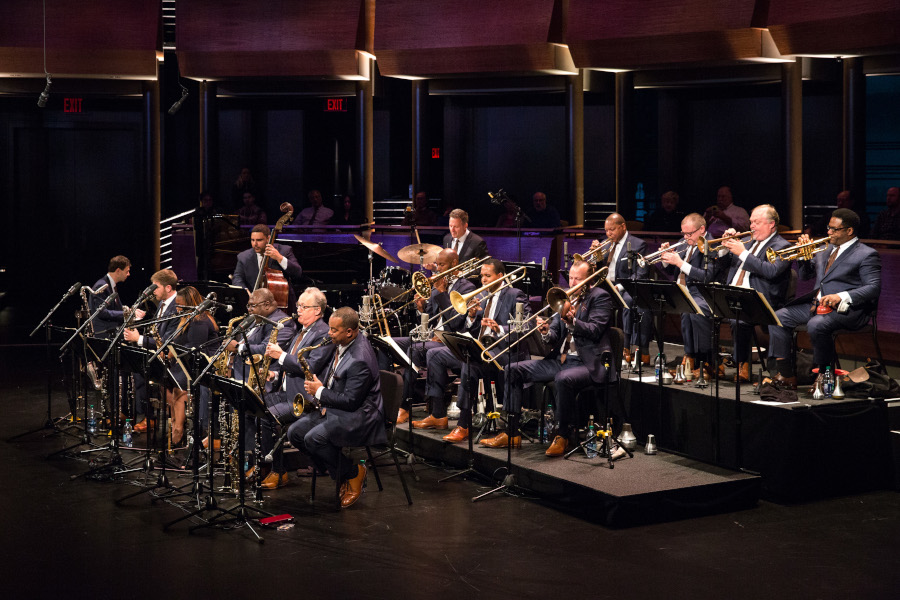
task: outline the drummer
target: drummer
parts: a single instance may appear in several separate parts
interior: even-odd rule
[[[458,257],[459,262],[463,263],[473,258],[483,258],[488,254],[485,240],[481,237],[468,229],[469,217],[468,212],[458,208],[450,211],[449,224],[449,233],[443,237],[443,247],[453,250]],[[440,272],[435,267],[435,263],[425,264],[425,268],[435,272]]]

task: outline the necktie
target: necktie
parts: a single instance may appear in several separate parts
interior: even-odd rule
[[[294,355],[298,353],[300,343],[307,333],[308,329],[303,329],[297,336],[291,349],[290,354]]]
[[[688,251],[685,257],[684,262],[690,264],[690,261],[693,255],[694,248],[695,247],[691,246]],[[686,274],[682,271],[678,278],[678,283],[681,285],[685,285],[686,279]]]
[[[488,300],[486,305],[484,311],[482,319],[490,318],[490,310],[495,296],[491,296]],[[488,328],[487,325],[482,325],[479,335],[479,339],[486,333]]]
[[[572,333],[568,332],[561,351],[560,360],[561,363],[566,363],[567,356],[570,350],[572,339]]]
[[[331,371],[330,371],[326,385],[329,389],[334,378],[336,367],[340,358],[341,353],[339,348],[335,350],[335,357],[333,362],[331,366]]]
[[[458,254],[459,248],[459,240],[455,238],[454,237],[453,243],[452,250]]]
[[[742,266],[740,270],[740,273],[736,283],[736,286],[740,287],[743,282],[747,272]],[[753,245],[750,251],[750,255],[755,255],[756,248],[759,243],[757,240]]]
[[[825,270],[825,273],[827,273],[833,264],[835,260],[838,253],[838,247],[836,246],[830,256],[827,262]]]

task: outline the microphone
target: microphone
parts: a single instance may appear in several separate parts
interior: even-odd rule
[[[66,293],[64,298],[67,298],[73,295],[78,292],[79,288],[81,287],[81,283],[80,282],[76,282],[73,286],[72,285]]]
[[[628,266],[629,272],[634,273],[635,268],[634,261],[634,255],[632,252],[632,248],[630,240],[626,242],[626,249],[628,262]]]
[[[215,292],[210,292],[200,304],[194,309],[196,313],[199,313],[209,309],[212,305],[216,304],[216,297],[217,297]]]
[[[114,292],[111,294],[104,300],[103,304],[104,306],[108,306],[112,301],[118,297],[118,292]]]
[[[43,91],[40,95],[37,103],[38,107],[43,108],[45,107],[49,99],[50,90],[52,83],[50,74],[47,74],[46,85]]]
[[[182,94],[179,100],[176,101],[168,110],[168,115],[175,115],[180,109],[182,105],[188,96],[188,89],[182,85]]]
[[[252,315],[257,319],[274,326],[274,328],[280,330],[284,328],[284,323],[279,323],[268,318],[260,315]]]
[[[102,286],[96,290],[93,289],[89,286],[84,286],[84,290],[89,292],[93,295],[99,295],[106,291],[109,287],[108,283]]]

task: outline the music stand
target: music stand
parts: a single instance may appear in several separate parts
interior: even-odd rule
[[[239,447],[244,448],[245,426],[246,413],[250,413],[255,418],[263,418],[267,413],[267,408],[263,400],[250,388],[245,383],[214,374],[209,373],[202,378],[200,383],[208,386],[212,392],[218,392],[238,413],[238,431]],[[206,506],[180,519],[184,519],[207,510],[213,510],[218,513],[206,522],[189,528],[189,532],[216,525],[243,524],[253,533],[259,543],[265,543],[263,539],[252,526],[249,512],[254,511],[260,515],[271,516],[271,514],[258,508],[249,506],[245,503],[246,474],[242,466],[239,470],[239,482],[238,505],[226,510],[216,505],[214,501],[209,501]],[[227,515],[232,518],[221,520]],[[209,498],[213,498],[211,489]]]
[[[412,362],[409,355],[403,351],[390,336],[370,335],[368,338],[372,345],[379,349],[387,355],[392,362],[403,366],[408,369],[413,369],[417,374],[419,370]],[[412,406],[410,403],[410,412],[409,421],[410,425],[409,448],[406,462],[411,468],[415,480],[419,482],[419,478],[414,469],[415,459],[414,448],[414,437],[412,433]],[[410,344],[414,343],[411,338]],[[391,417],[396,419],[396,415]]]
[[[714,314],[720,318],[746,322],[764,326],[773,325],[782,326],[780,321],[769,303],[761,293],[754,289],[712,283],[710,284],[698,284],[698,289],[706,300]],[[741,401],[740,397],[741,383],[739,373],[735,381],[735,424],[736,436],[735,440],[737,469],[742,469],[742,442]],[[718,449],[719,435],[717,418],[716,429],[716,444]],[[737,347],[739,328],[736,327],[734,343]],[[718,327],[714,325],[714,334],[718,334]],[[717,405],[718,403],[718,384],[717,386]]]

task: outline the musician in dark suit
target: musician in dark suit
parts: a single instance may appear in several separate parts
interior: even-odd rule
[[[92,294],[88,291],[88,307],[91,313],[97,310],[106,299],[113,293],[117,291],[118,284],[124,282],[130,275],[130,261],[126,256],[118,255],[110,260],[107,274],[93,285],[92,289],[98,293]],[[99,337],[108,337],[124,322],[123,303],[121,297],[117,297],[105,308],[99,312],[97,316],[92,322],[94,333]],[[138,310],[135,318],[142,318],[145,314],[143,310]]]
[[[602,258],[596,261],[599,266],[607,265],[609,269],[607,279],[616,286],[629,308],[622,309],[622,317],[624,336],[624,361],[631,363],[633,354],[640,357],[644,364],[649,364],[649,346],[653,325],[651,312],[637,307],[634,312],[630,309],[633,299],[619,281],[632,279],[636,272],[637,279],[647,279],[649,275],[649,264],[641,268],[636,259],[630,260],[628,251],[645,256],[647,245],[645,241],[628,232],[625,220],[620,214],[612,213],[605,221],[605,228],[609,246],[604,249]],[[592,251],[602,244],[595,239],[591,246]],[[638,330],[635,334],[635,324]]]
[[[341,500],[342,507],[348,507],[357,501],[362,491],[367,472],[366,467],[341,458],[341,448],[346,447],[386,443],[385,420],[380,385],[380,375],[375,354],[367,338],[359,335],[359,324],[357,312],[347,306],[336,310],[329,320],[329,333],[335,345],[334,357],[324,371],[322,380],[317,375],[304,383],[306,392],[316,398],[323,410],[307,413],[289,428],[288,436],[293,446],[310,455],[318,467],[326,469],[334,480],[345,482]]]
[[[461,381],[458,392],[457,404],[461,410],[456,428],[442,439],[455,443],[468,439],[469,427],[471,420],[471,386],[490,372],[498,383],[498,388],[503,386],[496,369],[482,368],[480,362],[467,365],[458,359],[449,348],[439,345],[427,351],[426,358],[427,371],[426,394],[431,400],[432,413],[422,421],[413,421],[413,427],[426,428],[440,420],[447,421],[447,406],[444,393],[449,381],[448,370],[460,373]],[[507,333],[509,316],[516,313],[516,302],[528,307],[528,298],[521,290],[510,286],[492,296],[473,303],[466,318],[464,330],[477,339],[487,339],[486,336],[499,337]],[[506,274],[504,263],[497,259],[489,259],[481,267],[481,286],[493,286],[484,291],[485,296],[500,288],[503,283],[499,280]]]
[[[487,250],[486,243],[483,238],[468,229],[469,216],[467,212],[461,209],[455,209],[450,213],[449,222],[449,233],[443,237],[443,246],[455,251],[461,264],[472,258],[482,258],[487,256]]]
[[[280,323],[284,326],[276,335],[276,343],[286,349],[296,330],[296,323],[282,309],[278,308],[271,292],[265,288],[260,288],[251,294],[249,302],[247,306],[248,314],[254,314],[269,320],[260,321],[242,336],[230,343],[229,350],[236,352],[233,377],[239,381],[247,381],[250,367],[244,361],[251,355],[264,355],[275,326],[268,321]],[[271,383],[267,383],[265,391],[271,390]],[[276,373],[279,368],[272,368]]]
[[[775,311],[781,308],[788,300],[788,290],[791,279],[791,265],[789,261],[778,261],[773,264],[766,259],[767,249],[780,250],[791,245],[778,234],[779,215],[772,205],[764,204],[753,209],[750,220],[751,239],[746,244],[736,237],[723,241],[722,245],[728,250],[728,254],[718,260],[730,260],[730,266],[726,280],[729,285],[757,290],[764,296]],[[750,368],[751,344],[754,324],[732,320],[730,324],[734,343],[733,356],[738,368],[738,376],[742,382],[750,382]],[[727,229],[724,236],[733,236],[737,233],[734,229]]]
[[[293,281],[299,279],[302,274],[302,269],[289,246],[281,244],[269,244],[268,240],[271,232],[268,226],[264,224],[259,224],[252,229],[250,237],[251,248],[239,253],[237,257],[237,262],[232,279],[232,284],[246,288],[248,292],[253,290],[257,280],[262,262],[268,258],[268,268],[281,270],[287,280],[290,294],[288,306],[293,306],[296,301],[296,295],[293,288]]]
[[[509,371],[511,395],[507,409],[516,414],[520,411],[523,390],[527,383],[555,381],[558,425],[557,434],[546,452],[546,456],[562,456],[570,445],[576,443],[577,393],[591,384],[605,381],[606,371],[602,361],[603,353],[611,351],[608,330],[613,313],[611,297],[604,289],[586,284],[550,321],[538,317],[538,329],[545,343],[554,350],[544,359],[521,361],[511,365]],[[569,283],[573,287],[585,282],[593,273],[593,266],[585,261],[576,261],[569,270]],[[609,376],[614,380],[616,376],[614,370]]]
[[[662,262],[675,268],[676,282],[686,285],[693,299],[702,311],[703,315],[691,314],[682,314],[682,334],[684,343],[685,367],[691,369],[697,365],[696,371],[699,376],[700,369],[705,369],[707,378],[711,375],[710,365],[716,366],[718,362],[714,359],[711,339],[712,329],[709,306],[693,283],[707,283],[724,278],[726,264],[711,257],[706,257],[697,247],[698,239],[706,234],[706,220],[697,213],[691,213],[682,220],[681,231],[687,246],[686,254],[683,258],[678,251],[665,252],[661,258]],[[665,242],[660,248],[664,250],[670,246]]]
[[[151,283],[156,284],[153,295],[158,304],[154,319],[175,316],[177,311],[176,298],[177,275],[170,269],[163,269],[151,275]],[[129,328],[124,330],[123,337],[126,341],[134,343],[142,347],[155,351],[158,343],[146,328],[141,334],[135,329]],[[139,412],[146,407],[147,392],[146,383],[141,374],[135,374],[135,393]],[[177,328],[177,320],[170,319],[157,324],[158,337],[162,342]],[[145,432],[148,424],[146,419],[135,425],[134,431],[138,433]]]
[[[326,297],[318,288],[310,287],[302,293],[297,303],[297,319],[301,327],[290,341],[286,350],[276,343],[267,343],[265,355],[281,366],[281,377],[275,380],[274,390],[266,394],[266,403],[272,419],[263,420],[261,431],[261,450],[264,455],[272,452],[276,424],[286,427],[297,419],[293,411],[293,399],[300,393],[309,403],[310,399],[304,388],[305,372],[298,358],[298,352],[302,349],[319,346],[303,355],[311,374],[321,374],[328,365],[334,349],[332,344],[321,344],[328,334],[328,326],[323,318],[327,303]],[[265,489],[277,489],[287,484],[288,478],[283,462],[283,453],[280,448],[273,456],[272,470],[263,480],[261,486]]]
[[[816,278],[813,305],[800,304],[783,307],[776,313],[784,327],[770,326],[771,354],[776,358],[778,373],[775,380],[788,387],[796,388],[796,379],[790,354],[792,329],[800,324],[806,323],[813,351],[813,363],[821,375],[826,367],[835,365],[835,353],[832,332],[839,329],[858,329],[864,326],[872,313],[876,310],[881,288],[881,262],[878,253],[872,248],[861,243],[857,237],[858,215],[849,209],[837,209],[832,214],[828,229],[830,241],[825,250],[814,256],[812,261],[801,261],[800,276],[804,279]],[[810,241],[808,236],[802,234],[798,240],[801,245]]]

